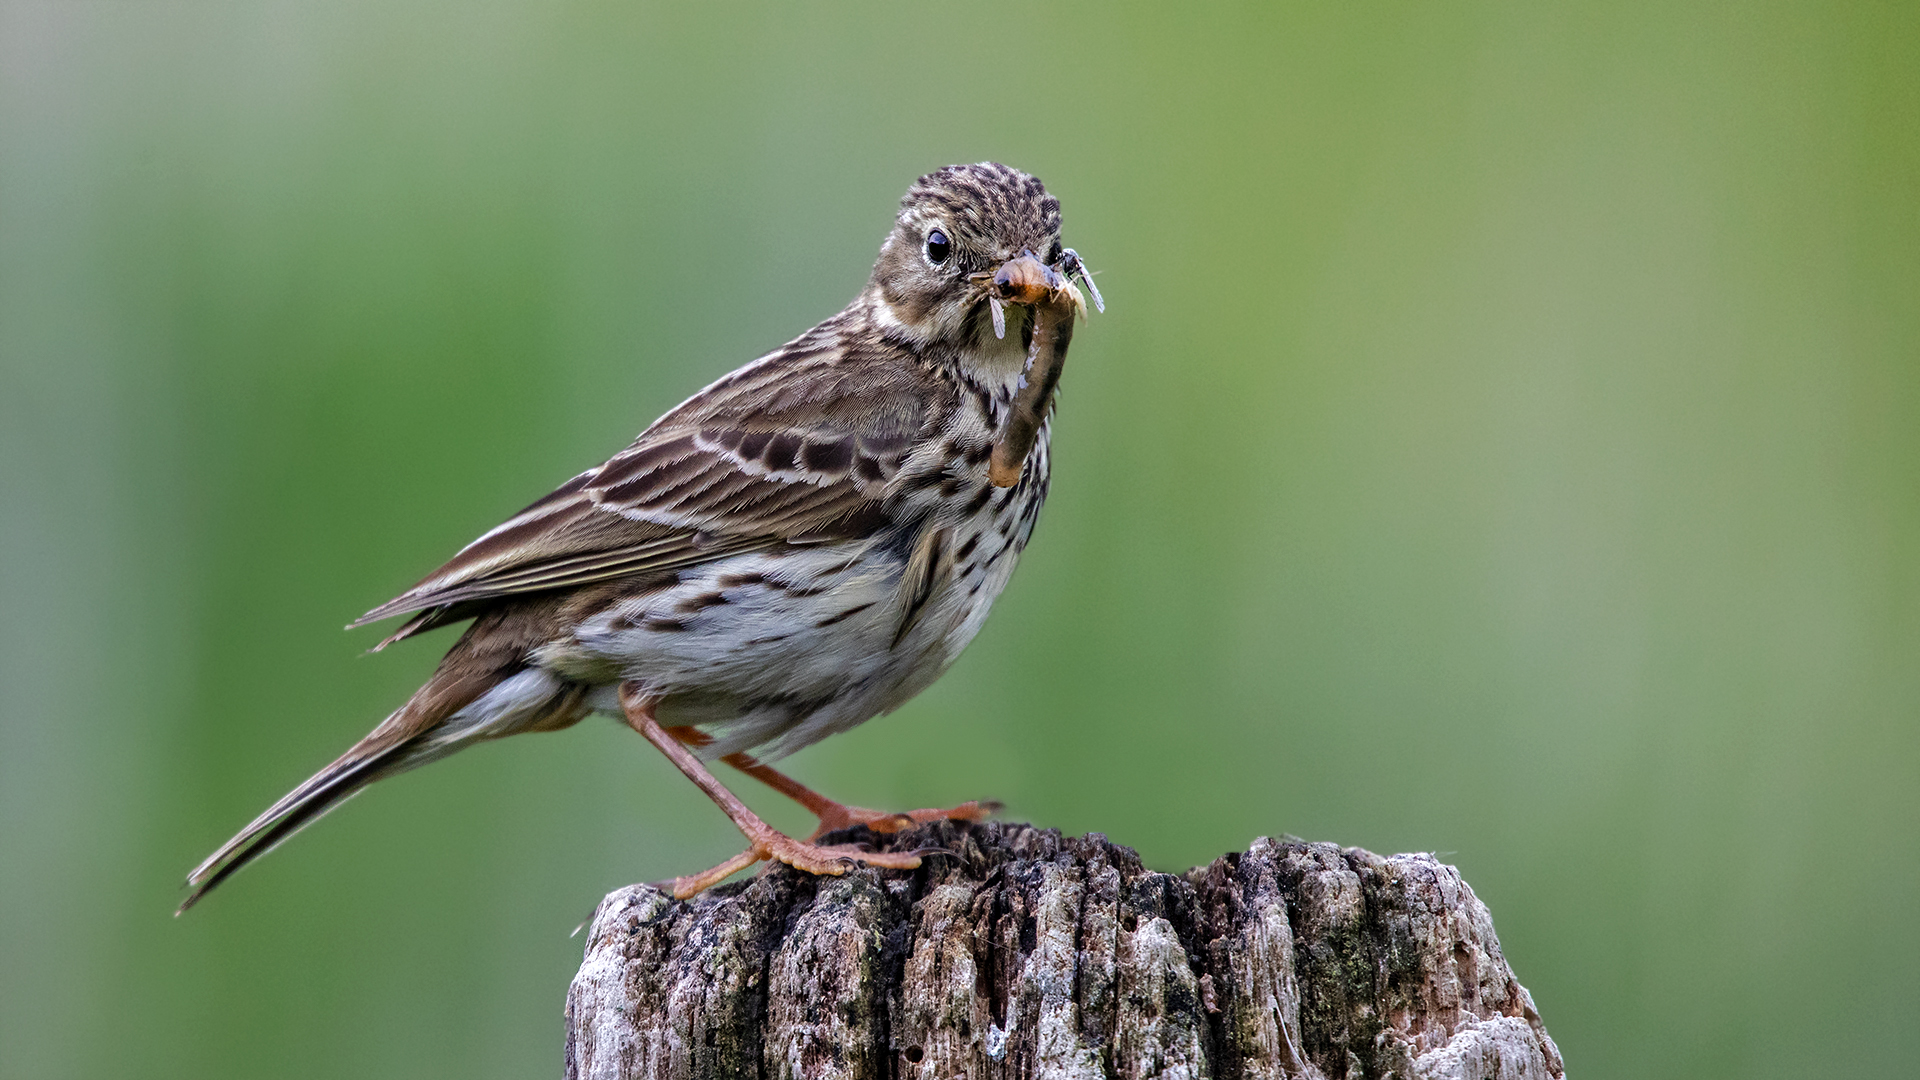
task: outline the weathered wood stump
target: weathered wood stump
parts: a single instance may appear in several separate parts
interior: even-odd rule
[[[815,878],[783,868],[681,903],[646,885],[616,890],[601,903],[567,1003],[566,1076],[575,1078],[988,1078],[1303,1077],[1545,1080],[1564,1076],[1558,1051],[1501,953],[1489,913],[1453,868],[1422,854],[1383,857],[1358,849],[1269,838],[1182,876],[1147,871],[1134,852],[1095,834],[1076,839],[1018,824],[941,824],[898,837],[842,836],[902,848],[946,848],[916,871],[857,869],[840,878]]]

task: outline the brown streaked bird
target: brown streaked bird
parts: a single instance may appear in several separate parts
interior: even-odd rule
[[[764,858],[819,874],[842,874],[852,862],[908,869],[919,855],[799,841],[773,830],[718,782],[703,762],[720,759],[799,801],[821,820],[816,834],[861,823],[884,833],[936,818],[979,819],[991,809],[977,803],[893,815],[843,805],[807,789],[765,763],[898,707],[938,678],[976,634],[1027,543],[1049,485],[1049,415],[1075,322],[1086,310],[1074,277],[1104,306],[1077,254],[1061,246],[1059,204],[1035,177],[996,163],[948,167],[919,178],[908,190],[867,285],[844,311],[701,391],[661,418],[612,459],[579,475],[469,545],[421,583],[352,624],[410,615],[376,650],[436,627],[472,620],[425,686],[346,753],[280,799],[189,874],[183,912],[228,877],[373,781],[418,767],[485,739],[568,727],[592,712],[615,713],[662,751],[727,813],[749,840],[745,852],[705,872],[675,879],[674,895],[685,898]]]

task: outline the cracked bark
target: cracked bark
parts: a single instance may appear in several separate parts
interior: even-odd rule
[[[1565,1075],[1557,1050],[1502,954],[1489,914],[1454,868],[1421,854],[1382,857],[1356,848],[1265,839],[1181,876],[1147,871],[1133,851],[1096,834],[1073,839],[1022,824],[938,824],[893,838],[853,835],[880,844],[949,849],[914,871],[854,870],[840,878],[813,878],[784,867],[683,903],[643,884],[612,892],[599,907],[566,1005],[568,1080],[735,1077],[784,1078],[1396,1078],[1408,1080],[1559,1080]]]

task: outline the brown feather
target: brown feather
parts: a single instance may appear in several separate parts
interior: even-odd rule
[[[895,353],[822,350],[818,329],[707,388],[657,422],[608,462],[575,478],[469,545],[407,592],[360,617],[352,626],[409,613],[671,569],[789,542],[814,543],[865,536],[886,523],[882,509],[887,482],[899,472],[908,447],[934,422],[922,381]],[[450,614],[408,624],[387,641],[398,640],[456,618]]]
[[[889,647],[897,647],[923,615],[937,583],[951,567],[951,559],[946,557],[949,544],[948,529],[928,528],[920,536],[902,574],[899,589],[901,596],[902,618]]]

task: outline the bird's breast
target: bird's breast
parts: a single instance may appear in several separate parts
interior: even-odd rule
[[[537,663],[566,678],[595,685],[635,679],[652,689],[675,722],[731,728],[716,747],[737,749],[774,744],[788,750],[895,708],[935,680],[978,633],[1031,536],[1048,484],[1048,442],[1044,429],[1017,484],[1000,489],[987,482],[985,456],[961,439],[915,468],[889,500],[891,524],[869,538],[814,545],[788,545],[730,556],[680,570],[676,579],[595,612],[535,655]]]

